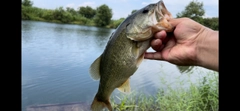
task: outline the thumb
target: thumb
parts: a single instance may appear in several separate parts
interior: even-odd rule
[[[187,19],[189,18],[171,18],[173,19],[169,19],[169,23],[173,26],[171,27],[176,27],[178,24],[186,20]]]

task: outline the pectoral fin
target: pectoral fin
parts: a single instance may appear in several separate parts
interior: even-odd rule
[[[141,44],[137,43],[139,42],[133,41],[132,45],[131,52],[134,57],[136,57],[136,60],[139,55],[139,48]]]
[[[140,54],[141,52],[141,48],[144,44],[141,42],[135,42],[133,45],[131,52],[134,57],[135,57],[136,61],[136,66],[138,67],[140,65],[144,58],[144,52],[141,56]]]
[[[119,91],[126,93],[130,93],[131,91],[129,79],[127,79],[121,86],[117,88]]]
[[[142,62],[144,58],[144,54],[142,54],[137,60],[137,65],[136,63],[137,67],[139,67],[139,66]]]
[[[100,78],[100,64],[101,56],[99,57],[91,64],[89,72],[90,72],[91,77],[95,80],[99,80]]]

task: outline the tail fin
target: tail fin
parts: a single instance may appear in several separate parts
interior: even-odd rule
[[[96,97],[96,95],[91,105],[91,110],[94,111],[102,111],[102,108],[103,110],[106,106],[107,107],[109,111],[112,111],[112,107],[110,101],[109,100],[105,101],[99,101]]]

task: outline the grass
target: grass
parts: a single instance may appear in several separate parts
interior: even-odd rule
[[[181,87],[175,88],[168,86],[169,87],[165,90],[164,90],[160,88],[157,93],[158,94],[152,95],[147,95],[143,93],[132,93],[129,95],[125,95],[123,94],[119,96],[121,97],[116,96],[117,99],[115,99],[111,98],[111,102],[113,107],[115,111],[169,111],[218,111],[218,93],[219,95],[218,88],[218,73],[216,72],[210,72],[203,77],[197,82],[199,83],[192,83],[189,79],[190,84],[189,87]]]

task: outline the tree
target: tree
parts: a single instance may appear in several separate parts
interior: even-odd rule
[[[135,13],[135,12],[139,10],[132,10],[131,14]]]
[[[85,17],[88,18],[93,18],[95,16],[96,12],[96,10],[95,10],[89,6],[83,7],[83,6],[79,8],[79,14],[80,14]]]
[[[60,7],[55,9],[53,13],[53,16],[55,20],[58,20],[64,23],[68,23],[72,21],[73,19],[72,15],[70,15],[72,14],[64,10],[62,6]]]
[[[213,17],[211,18],[204,18],[203,23],[203,25],[210,28],[214,30],[218,30],[218,18],[217,17]]]
[[[96,11],[96,15],[94,19],[95,24],[98,26],[104,26],[108,25],[111,21],[112,15],[112,9],[111,9],[106,5],[104,4],[102,5],[98,7],[97,7]]]
[[[23,6],[27,6],[32,7],[33,3],[32,1],[28,0],[23,0],[22,3]]]
[[[218,18],[215,17],[211,18],[203,18],[203,16],[205,13],[204,9],[203,8],[203,3],[201,2],[202,3],[193,0],[193,1],[190,2],[185,8],[185,10],[180,13],[177,13],[177,18],[186,17],[190,18],[200,23],[201,24],[214,30],[218,30]]]
[[[49,9],[45,9],[43,13],[42,18],[46,20],[54,20],[53,14],[54,12],[54,10]]]
[[[112,24],[114,24],[114,28],[117,28],[125,19],[126,18],[121,18],[117,20]]]
[[[194,0],[190,2],[185,8],[185,10],[180,13],[177,13],[177,18],[186,17],[188,17],[200,23],[203,23],[203,15],[205,14],[205,10],[203,9],[203,5],[202,1],[201,3]]]
[[[73,15],[77,15],[77,11],[74,10],[74,8],[67,7],[66,10],[68,12],[72,14]]]
[[[60,20],[60,22],[63,17],[63,13],[65,13],[64,9],[62,8],[64,7],[58,7],[60,8],[56,8],[53,13],[53,16],[55,20]]]

